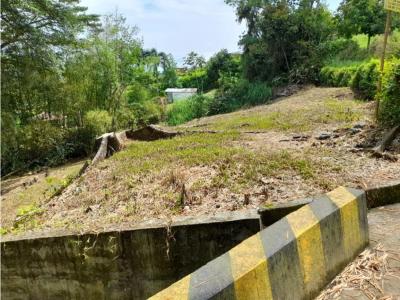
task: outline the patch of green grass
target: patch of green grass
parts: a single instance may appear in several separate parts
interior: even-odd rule
[[[10,230],[11,232],[16,233],[21,232],[38,227],[39,226],[39,222],[38,221],[35,217],[43,213],[43,209],[34,204],[23,206],[17,209],[17,216],[14,223],[13,227]]]
[[[319,172],[320,164],[315,162],[312,155],[305,154],[297,155],[287,151],[268,151],[261,153],[256,152],[233,143],[240,139],[240,135],[237,133],[197,134],[176,137],[171,139],[148,142],[136,142],[130,145],[126,150],[116,154],[101,164],[112,164],[113,176],[123,175],[127,180],[127,184],[130,188],[141,185],[141,178],[158,174],[166,170],[174,170],[178,168],[189,168],[195,166],[209,166],[217,171],[211,180],[210,188],[228,188],[239,193],[244,189],[249,187],[260,180],[260,177],[278,176],[283,172],[288,172],[299,175],[305,180],[317,181]],[[200,181],[192,186],[192,190],[202,190],[205,186],[205,182]],[[170,197],[170,202],[175,202],[177,193]]]
[[[312,184],[325,186],[325,180],[321,174],[324,170],[333,168],[330,164],[315,160],[315,153],[309,152],[298,154],[284,150],[273,152],[258,153],[248,150],[237,156],[235,160],[227,163],[219,164],[218,174],[212,180],[211,186],[215,188],[228,188],[234,192],[240,193],[260,182],[261,178],[275,177],[284,174],[298,175],[304,180],[309,180]]]
[[[325,66],[330,67],[336,68],[351,67],[355,67],[355,68],[359,66],[365,62],[369,60],[369,58],[362,60],[348,60],[332,59],[327,62]]]
[[[345,126],[360,119],[362,115],[361,111],[358,109],[361,102],[350,100],[336,100],[330,99],[318,104],[313,104],[309,107],[295,110],[278,111],[262,113],[258,112],[251,115],[239,115],[227,116],[225,120],[209,126],[210,128],[218,130],[238,130],[247,131],[260,130],[265,131],[270,130],[285,131],[302,132],[311,130],[320,124],[341,123]]]
[[[110,161],[116,161],[121,169],[114,170],[117,172],[127,172],[131,174],[142,174],[147,172],[159,170],[167,165],[172,163],[179,164],[184,164],[185,166],[204,165],[208,165],[220,160],[228,159],[243,150],[233,147],[229,147],[229,143],[238,138],[238,133],[232,133],[210,134],[192,134],[183,136],[179,136],[172,139],[167,139],[149,142],[136,142],[132,144],[125,150],[113,156]]]
[[[363,34],[353,35],[352,40],[353,40],[358,43],[359,47],[365,49],[367,48],[368,40],[368,36],[365,34]],[[372,37],[371,38],[371,44],[377,37],[378,36],[374,36]]]

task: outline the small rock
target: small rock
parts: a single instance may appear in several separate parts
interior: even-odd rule
[[[322,132],[324,133],[319,133],[321,134],[317,137],[316,138],[316,139],[321,140],[326,140],[331,138],[332,136],[332,134],[327,132]]]
[[[189,206],[185,206],[184,208],[184,212],[185,211],[189,212],[190,211],[190,207]]]
[[[216,204],[216,208],[220,208],[221,207],[220,204]]]
[[[355,129],[362,129],[366,127],[366,123],[357,123],[352,127]]]
[[[354,135],[361,132],[361,129],[353,127],[353,128],[350,129],[350,133],[353,135]]]
[[[88,213],[92,211],[92,208],[90,206],[86,208],[85,213]]]

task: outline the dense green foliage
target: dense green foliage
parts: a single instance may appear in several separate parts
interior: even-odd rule
[[[25,132],[33,132],[40,135],[42,130],[49,133],[49,139],[55,131],[58,135],[42,149],[40,155],[58,157],[52,153],[59,153],[59,162],[64,161],[64,152],[76,155],[86,155],[88,147],[82,147],[82,141],[78,139],[83,135],[87,138],[86,144],[90,144],[95,135],[105,131],[137,126],[150,122],[158,122],[161,117],[161,109],[155,97],[162,95],[164,88],[177,85],[176,66],[172,56],[155,50],[144,50],[136,27],[126,25],[125,18],[117,13],[105,16],[100,24],[99,17],[85,14],[86,8],[78,6],[79,1],[75,0],[60,1],[52,0],[27,2],[4,0],[2,4],[2,54],[1,67],[2,131],[11,133],[3,136],[1,141],[2,155],[2,175],[16,168],[29,165],[31,161],[37,160],[35,151],[34,138],[14,137]],[[56,164],[58,159],[51,159],[51,164]],[[76,144],[71,137],[76,137]]]
[[[321,84],[329,86],[350,86],[358,98],[366,100],[379,99],[381,103],[379,114],[380,121],[386,124],[394,125],[400,122],[400,58],[393,58],[387,61],[384,69],[382,83],[382,92],[377,95],[377,89],[379,77],[379,61],[375,59],[358,64],[347,66],[327,66],[323,68],[320,73],[320,80]]]
[[[251,82],[247,80],[243,79],[238,79],[240,80],[224,82],[223,88],[219,90],[215,97],[214,101],[211,104],[209,111],[210,114],[216,114],[230,112],[238,109],[244,107],[248,107],[256,105],[263,104],[267,102],[271,99],[272,95],[272,88],[265,83],[261,82]]]
[[[169,106],[167,110],[167,123],[170,125],[179,125],[191,120],[205,116],[209,114],[210,104],[212,99],[206,96],[202,95],[196,95],[184,100],[178,101]]]
[[[244,51],[243,56],[245,77],[250,80],[287,82],[287,80],[302,82],[315,79],[321,63],[321,48],[322,44],[330,38],[334,30],[334,23],[332,15],[322,3],[307,0],[293,1],[264,1],[242,0],[226,0],[227,3],[235,7],[239,21],[247,21],[247,31],[240,41]]]
[[[379,62],[375,59],[364,62],[360,64],[339,67],[331,66],[322,67],[320,74],[320,81],[323,85],[339,87],[350,86],[358,98],[366,100],[370,100],[374,99],[376,93],[379,76],[378,68]]]
[[[185,100],[178,101],[170,105],[167,112],[167,123],[170,125],[178,125],[196,118],[198,118],[209,115],[231,112],[244,107],[248,107],[268,102],[272,96],[272,89],[266,83],[258,82],[252,83],[244,79],[239,79],[235,77],[222,77],[219,81],[220,87],[216,94],[211,98],[204,95],[198,95]]]
[[[384,73],[382,86],[383,86],[382,92],[380,96],[381,105],[380,112],[380,119],[385,123],[391,125],[400,124],[400,59],[393,59],[392,61],[388,62]]]
[[[2,174],[26,166],[60,163],[67,159],[89,154],[95,136],[108,131],[137,127],[166,120],[169,124],[174,125],[207,115],[230,112],[241,108],[265,103],[271,99],[273,87],[291,83],[318,83],[329,86],[350,86],[359,98],[372,99],[376,96],[377,81],[379,76],[376,57],[381,53],[382,37],[373,35],[383,32],[385,16],[381,0],[343,0],[334,16],[322,2],[310,0],[279,1],[273,0],[224,0],[236,9],[238,20],[246,22],[247,29],[240,41],[243,54],[233,54],[224,49],[218,52],[207,61],[193,50],[185,58],[185,68],[178,69],[171,55],[154,49],[144,49],[136,27],[127,25],[124,17],[116,12],[101,18],[86,13],[86,8],[79,6],[79,0],[66,0],[20,1],[2,0],[1,85],[2,110],[1,114],[2,136],[1,140]],[[384,72],[381,119],[389,124],[398,121],[398,58],[400,54],[400,31],[395,31],[389,39],[388,56],[392,61]],[[164,110],[164,90],[171,87],[198,88],[199,95],[171,104]],[[215,91],[211,97],[202,95],[211,90]],[[398,17],[393,18],[393,27],[398,26]]]
[[[373,100],[377,91],[377,85],[379,77],[379,73],[378,68],[379,68],[379,64],[378,60],[372,60],[359,66],[356,71],[350,85],[352,89],[355,93],[357,98],[369,100]]]
[[[320,83],[327,86],[340,87],[350,86],[352,82],[354,75],[355,74],[357,70],[357,66],[339,67],[326,66],[321,69],[320,76]]]
[[[367,49],[369,49],[371,37],[377,34],[383,33],[386,15],[385,11],[383,8],[383,1],[379,0],[375,1],[355,0],[346,0],[342,1],[337,11],[337,16],[339,33],[348,38],[355,34],[366,34],[368,38]]]

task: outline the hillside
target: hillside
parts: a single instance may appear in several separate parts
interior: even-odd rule
[[[182,215],[214,214],[223,211],[255,209],[261,205],[268,206],[324,192],[343,184],[358,187],[397,178],[400,163],[370,157],[362,148],[373,146],[381,136],[382,132],[373,126],[371,121],[373,109],[371,103],[354,100],[349,88],[324,88],[308,87],[292,96],[279,98],[269,104],[228,114],[198,119],[172,129],[195,132],[170,139],[148,142],[130,141],[124,150],[88,170],[85,174],[70,185],[61,195],[38,204],[38,210],[22,224],[13,229],[14,234],[32,229],[37,231],[64,228],[82,231],[96,231],[134,224],[154,218],[167,220]],[[395,141],[392,151],[395,156],[400,154],[399,141]]]

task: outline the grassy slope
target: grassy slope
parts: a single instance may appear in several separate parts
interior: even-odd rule
[[[317,145],[311,140],[302,144],[291,141],[292,133],[300,133],[314,135],[320,131],[345,128],[360,120],[367,120],[370,114],[363,103],[352,100],[348,89],[323,89],[315,88],[271,104],[229,114],[200,119],[179,127],[189,129],[216,129],[225,131],[220,133],[196,133],[165,140],[149,142],[133,142],[125,150],[102,162],[69,187],[63,194],[46,205],[44,214],[36,216],[35,223],[36,228],[65,227],[86,230],[101,230],[111,224],[133,223],[150,218],[170,217],[180,215],[212,213],[223,210],[235,210],[245,208],[255,208],[259,205],[267,205],[328,190],[346,181],[358,182],[346,169],[352,161],[349,153],[331,146]],[[353,167],[362,167],[367,162],[358,158]],[[265,133],[255,135],[244,132],[254,129]],[[243,201],[250,196],[249,204]]]
[[[47,202],[59,189],[66,185],[69,179],[77,175],[83,164],[83,161],[62,166],[49,169],[48,176],[45,176],[45,172],[31,175],[27,175],[8,179],[2,182],[2,200],[1,207],[2,227],[1,232],[9,230],[17,231],[24,230],[25,224],[15,224],[13,229],[14,219],[41,212],[40,205]],[[35,224],[28,224],[31,220],[27,220],[28,227],[35,226]]]

